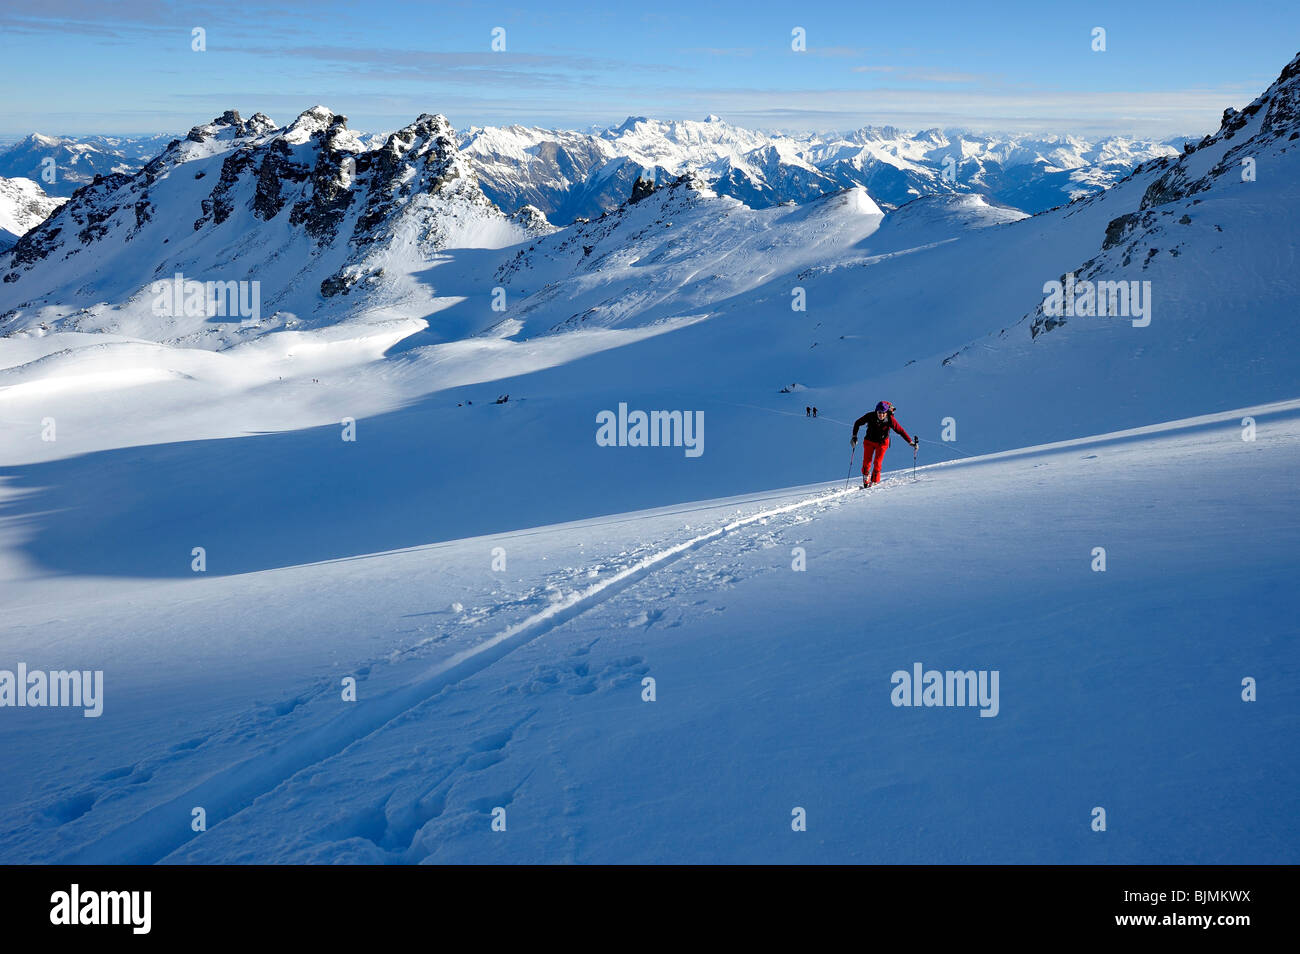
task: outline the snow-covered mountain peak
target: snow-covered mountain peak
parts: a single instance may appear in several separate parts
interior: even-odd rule
[[[317,105],[301,113],[286,129],[282,134],[286,142],[292,145],[302,144],[308,141],[314,136],[324,132],[339,122],[346,127],[346,117],[338,116],[325,106]]]
[[[230,109],[210,122],[194,126],[186,136],[186,140],[195,143],[204,143],[217,138],[227,140],[262,135],[276,129],[273,121],[261,113],[257,113],[246,122],[242,118],[237,110]]]
[[[829,196],[824,201],[833,203],[843,210],[857,215],[884,216],[884,211],[871,197],[865,187],[855,186]]]
[[[435,168],[442,174],[449,173],[454,168],[455,176],[472,177],[472,172],[460,157],[454,130],[446,117],[440,114],[422,114],[415,121],[390,135],[381,150],[382,155],[392,158],[420,159],[426,167]]]
[[[445,116],[426,113],[371,148],[347,126],[347,118],[320,106],[305,111],[286,127],[278,128],[260,113],[246,122],[233,109],[171,144],[138,172],[99,177],[1,259],[0,312],[5,312],[5,334],[57,323],[87,330],[115,330],[153,340],[183,340],[200,347],[219,348],[267,330],[355,317],[365,309],[357,297],[387,301],[431,295],[430,283],[409,276],[427,270],[437,252],[454,247],[498,247],[553,230],[542,214],[508,219],[480,190],[472,166],[460,155],[454,130]],[[151,314],[145,290],[153,278],[180,273],[204,281],[256,283],[262,311],[292,316],[276,320],[215,321],[211,316]],[[46,310],[44,301],[58,301],[60,309]]]
[[[615,136],[634,131],[643,124],[647,124],[651,121],[646,116],[629,116],[617,127],[611,131],[611,135]]]

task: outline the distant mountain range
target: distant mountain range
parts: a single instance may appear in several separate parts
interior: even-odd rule
[[[46,195],[69,197],[76,189],[93,181],[96,175],[134,172],[163,150],[173,137],[168,135],[129,137],[90,136],[78,138],[50,136],[34,133],[0,150],[0,177],[29,179],[38,182]]]
[[[593,133],[518,126],[474,127],[458,136],[458,146],[475,173],[486,196],[508,213],[531,204],[557,226],[611,211],[627,198],[638,176],[662,181],[692,172],[719,194],[732,196],[757,209],[791,201],[798,203],[848,187],[863,186],[883,209],[893,209],[923,194],[979,194],[1031,214],[1104,190],[1145,160],[1177,154],[1183,140],[1156,141],[1118,137],[1094,140],[1071,136],[983,135],[956,130],[907,132],[888,126],[867,126],[846,134],[789,136],[749,130],[711,116],[703,121],[665,121],[633,116],[617,127]],[[174,137],[54,137],[35,133],[0,150],[0,176],[37,181],[46,195],[66,197],[98,176],[135,172],[166,149]],[[366,147],[382,145],[385,135],[353,134]]]
[[[1161,142],[1114,137],[1095,141],[1073,136],[993,136],[935,129],[910,134],[892,127],[865,127],[843,135],[782,136],[743,129],[711,116],[703,121],[662,121],[633,116],[617,127],[595,134],[517,126],[472,128],[460,138],[460,149],[475,168],[485,193],[505,210],[528,204],[538,207],[557,225],[600,215],[624,201],[639,175],[663,179],[694,172],[717,193],[737,198],[754,208],[804,201],[848,187],[863,186],[882,209],[892,209],[922,195],[973,193],[1032,214],[1103,190],[1147,160],[1178,154],[1183,140]]]

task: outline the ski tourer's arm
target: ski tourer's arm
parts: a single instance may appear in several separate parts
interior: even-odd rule
[[[895,431],[904,437],[905,441],[909,444],[913,443],[912,439],[902,427],[895,418],[891,418],[890,424]]]
[[[869,411],[854,422],[851,440],[852,442],[856,442],[859,430],[863,426],[867,423],[873,411]]]

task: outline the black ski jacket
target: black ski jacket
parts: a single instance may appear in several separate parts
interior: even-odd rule
[[[874,409],[867,412],[854,423],[852,436],[855,441],[860,428],[865,424],[866,430],[863,440],[888,446],[891,429],[899,433],[910,444],[913,440],[895,419],[892,412],[888,412],[886,419],[881,422],[877,417],[877,413]]]

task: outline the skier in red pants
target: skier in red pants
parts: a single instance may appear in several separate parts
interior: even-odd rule
[[[873,410],[866,413],[854,423],[851,441],[851,448],[856,448],[858,430],[865,425],[863,460],[863,488],[879,482],[884,455],[889,446],[891,430],[898,432],[911,445],[915,447],[919,442],[919,438],[911,438],[894,417],[894,407],[888,401],[880,401]]]

